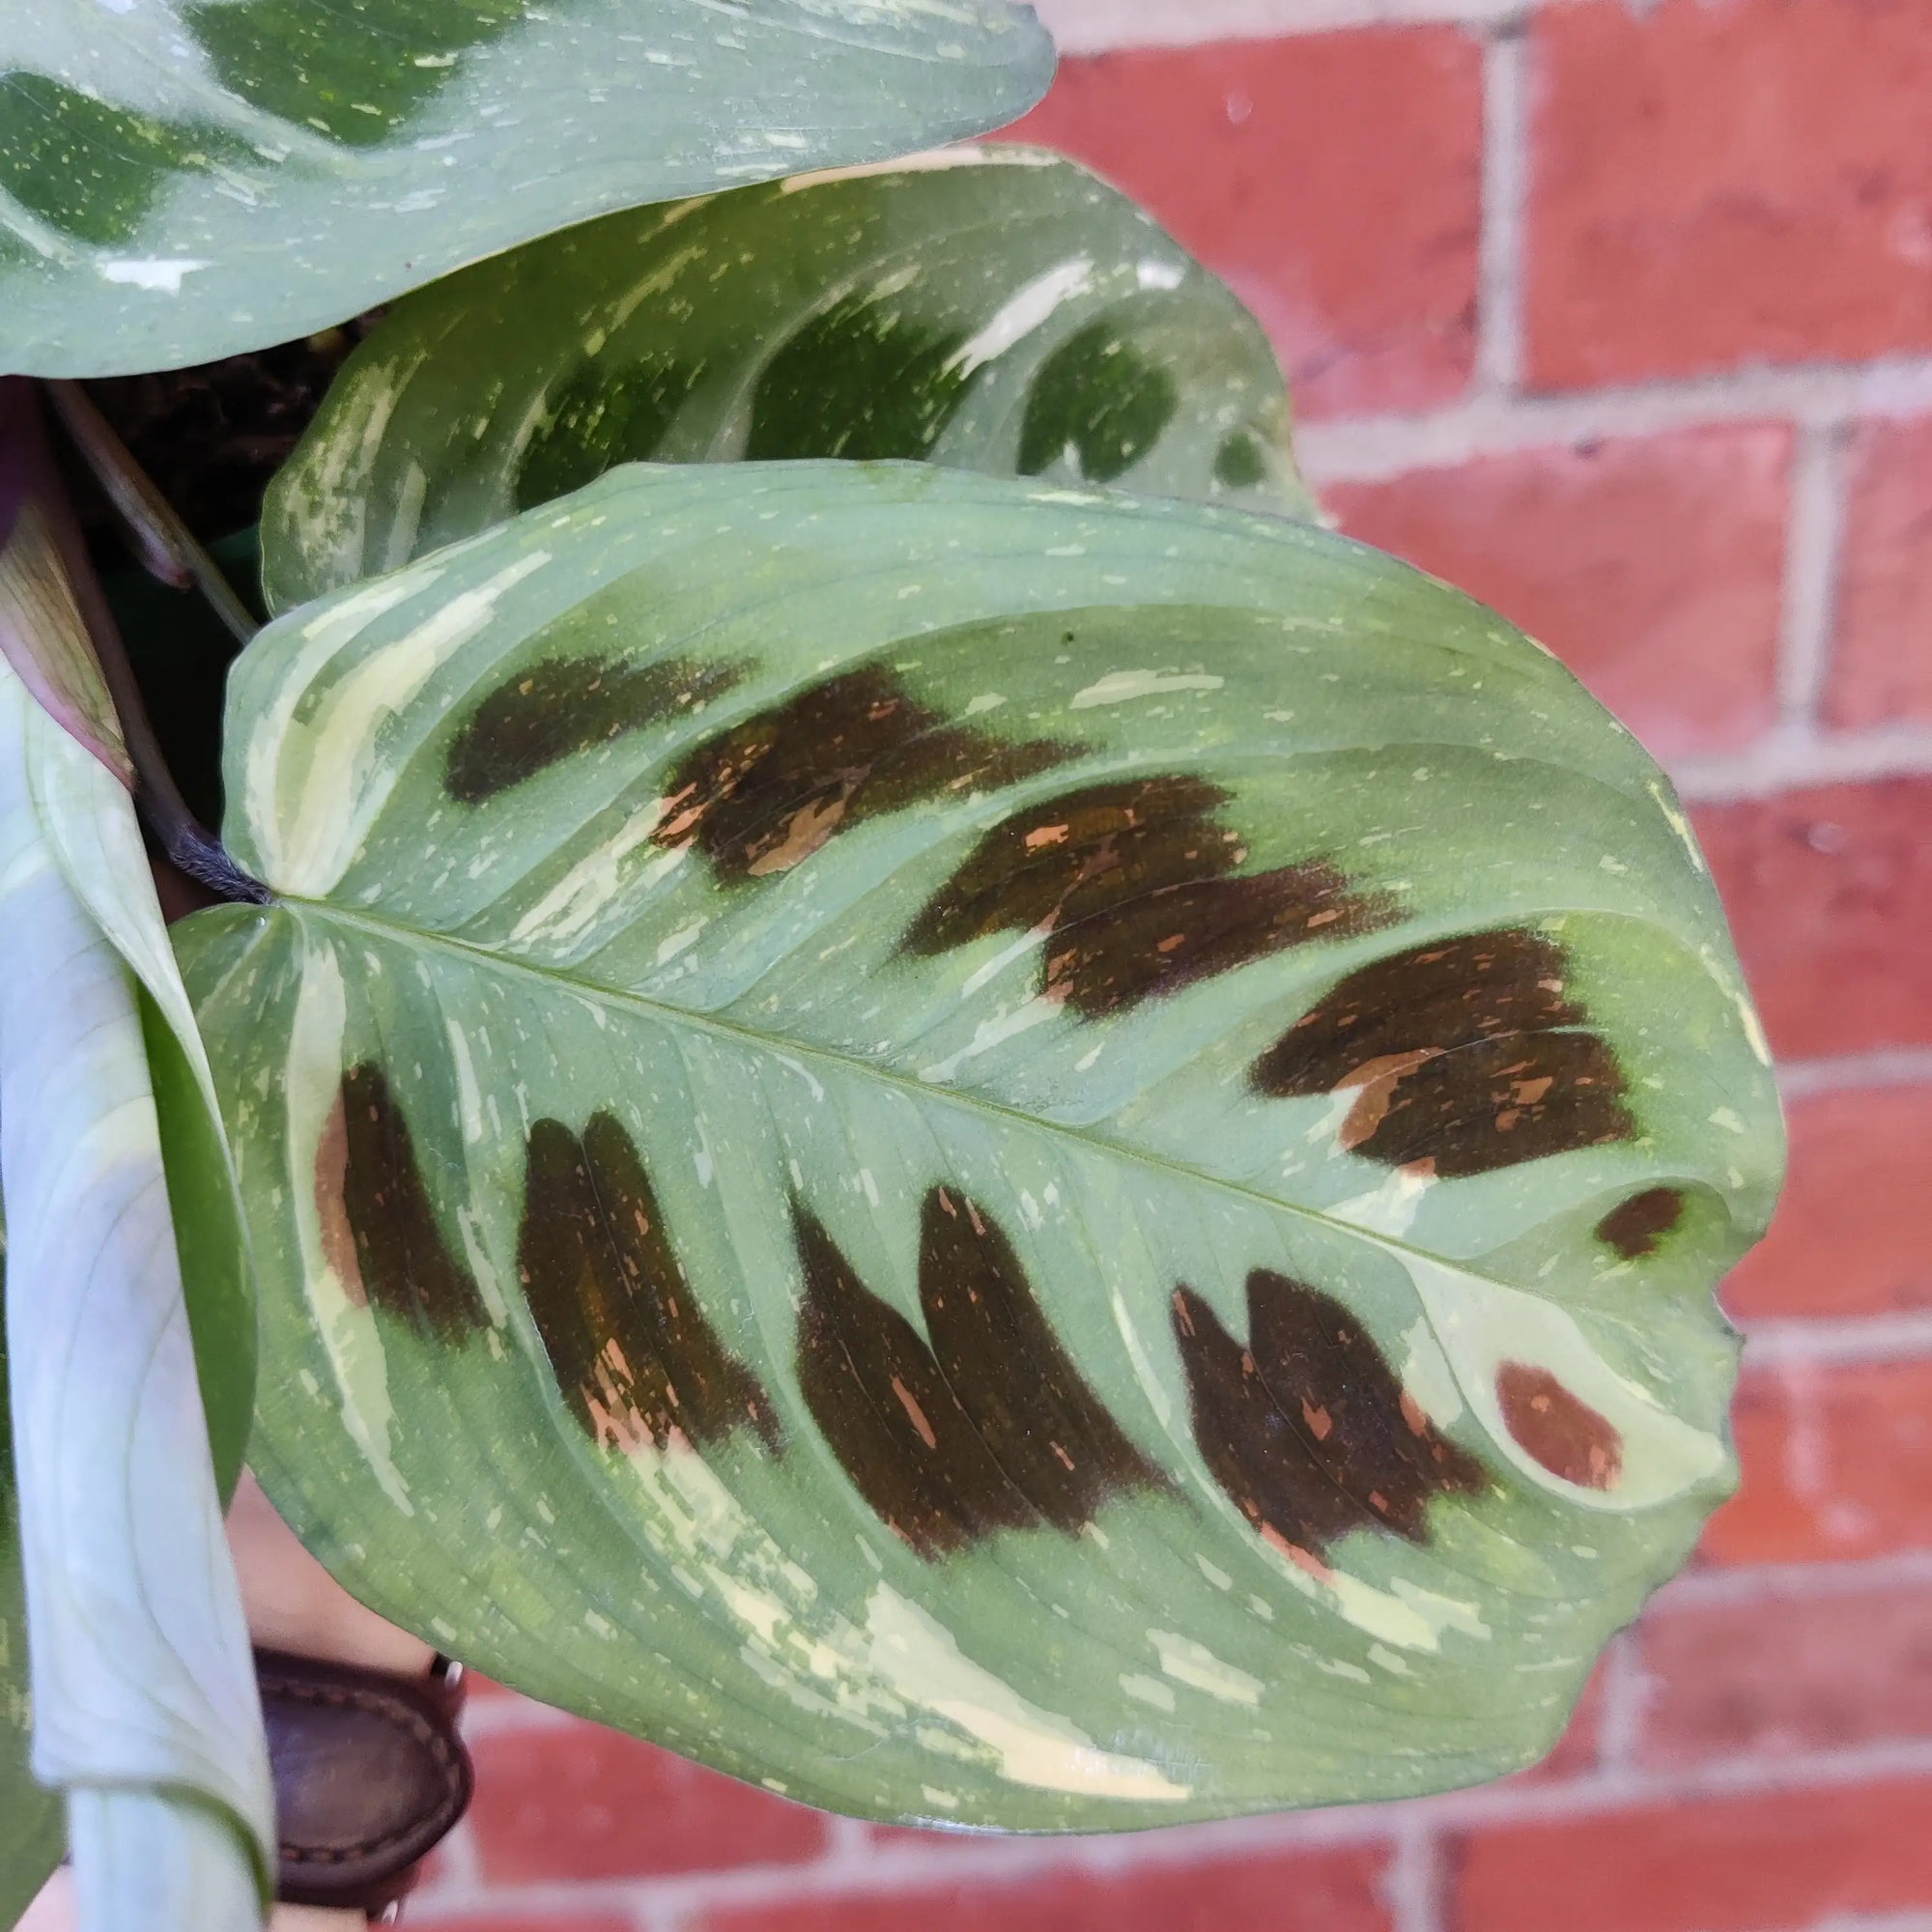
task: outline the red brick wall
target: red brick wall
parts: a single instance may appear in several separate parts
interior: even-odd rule
[[[1296,382],[1307,465],[1344,526],[1472,589],[1541,635],[1669,761],[1695,810],[1786,1075],[1794,1175],[1774,1236],[1724,1290],[1751,1340],[1737,1427],[1747,1480],[1692,1567],[1616,1645],[1557,1757],[1528,1777],[1438,1801],[1090,1841],[952,1841],[822,1818],[499,1693],[475,1706],[479,1803],[412,1916],[424,1932],[1932,1932],[1932,0],[1061,0],[1047,8],[1072,56],[1027,131],[1093,161],[1155,210],[1264,317]]]

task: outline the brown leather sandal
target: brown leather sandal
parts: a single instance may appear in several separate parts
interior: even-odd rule
[[[464,1695],[461,1666],[439,1656],[429,1676],[406,1676],[258,1647],[255,1659],[275,1790],[280,1843],[277,1898],[286,1903],[362,1911],[373,1920],[393,1919],[425,1857],[462,1817],[472,1792],[472,1769],[457,1725]]]

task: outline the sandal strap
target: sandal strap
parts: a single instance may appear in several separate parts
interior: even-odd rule
[[[254,1655],[275,1789],[279,1840],[278,1899],[286,1903],[357,1909],[379,1918],[408,1891],[422,1860],[461,1818],[471,1797],[471,1762],[456,1726],[463,1699],[460,1668],[443,1663],[429,1677],[408,1677],[259,1648]]]

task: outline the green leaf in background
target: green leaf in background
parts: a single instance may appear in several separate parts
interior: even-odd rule
[[[254,1360],[252,1308],[226,1151],[195,1028],[166,937],[128,795],[98,760],[34,702],[11,668],[0,664],[0,1179],[8,1214],[7,1325],[17,1544],[32,1620],[31,1657],[16,1657],[9,1632],[6,1759],[17,1757],[25,1711],[16,1674],[31,1663],[34,1769],[65,1792],[84,1923],[97,1928],[225,1928],[256,1924],[274,1848],[272,1803],[248,1640],[221,1525],[218,1488],[234,1481],[245,1441]],[[0,1870],[0,1892],[12,1896],[43,1877],[45,1832],[34,1832]],[[164,1156],[157,1102],[172,1128]]]
[[[201,362],[315,331],[477,258],[592,215],[832,163],[863,162],[1003,125],[1039,98],[1052,72],[1052,46],[1028,9],[998,0],[153,0],[116,11],[86,0],[13,9],[0,42],[0,372],[93,377]]]
[[[1734,1474],[1723,1423],[1735,1353],[1709,1289],[1765,1224],[1782,1161],[1775,1088],[1710,882],[1665,780],[1560,666],[1487,611],[1388,558],[1291,522],[915,466],[749,465],[617,470],[567,499],[281,618],[242,655],[231,690],[228,838],[279,901],[202,912],[176,929],[234,1137],[265,1293],[265,1401],[250,1462],[303,1540],[375,1608],[511,1683],[801,1799],[862,1814],[1037,1830],[1118,1827],[1457,1785],[1528,1762],[1550,1745],[1603,1641],[1683,1557]]]
[[[301,445],[271,487],[264,515],[265,584],[273,608],[288,609],[570,492],[625,460],[702,462],[814,457],[902,458],[1309,514],[1312,507],[1292,465],[1284,378],[1259,323],[1144,213],[1088,172],[1037,149],[964,148],[876,170],[842,171],[608,218],[481,264],[399,303],[350,359]]]

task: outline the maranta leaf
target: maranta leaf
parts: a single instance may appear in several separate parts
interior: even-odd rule
[[[346,365],[307,436],[270,492],[263,527],[266,590],[284,610],[564,495],[625,460],[908,459],[1310,514],[1288,446],[1288,405],[1282,375],[1260,324],[1145,213],[1085,170],[1037,149],[969,147],[610,216],[478,264],[396,304]]]
[[[998,0],[148,0],[103,14],[84,0],[50,0],[25,12],[0,61],[0,372],[99,377],[204,361],[306,335],[500,249],[610,211],[771,179],[801,168],[867,162],[1002,125],[1033,103],[1052,76],[1052,46],[1028,8]]]
[[[866,1814],[1038,1829],[1089,1829],[1445,1787],[1523,1764],[1548,1747],[1603,1641],[1683,1557],[1733,1475],[1723,1420],[1734,1352],[1709,1289],[1765,1222],[1783,1156],[1774,1086],[1709,880],[1667,783],[1560,666],[1486,611],[1387,558],[1290,522],[919,467],[749,464],[616,470],[575,496],[282,617],[243,654],[232,690],[229,841],[277,901],[195,915],[180,935],[234,1132],[265,1281],[268,1395],[253,1456],[277,1502],[359,1596],[499,1677],[800,1798]]]

